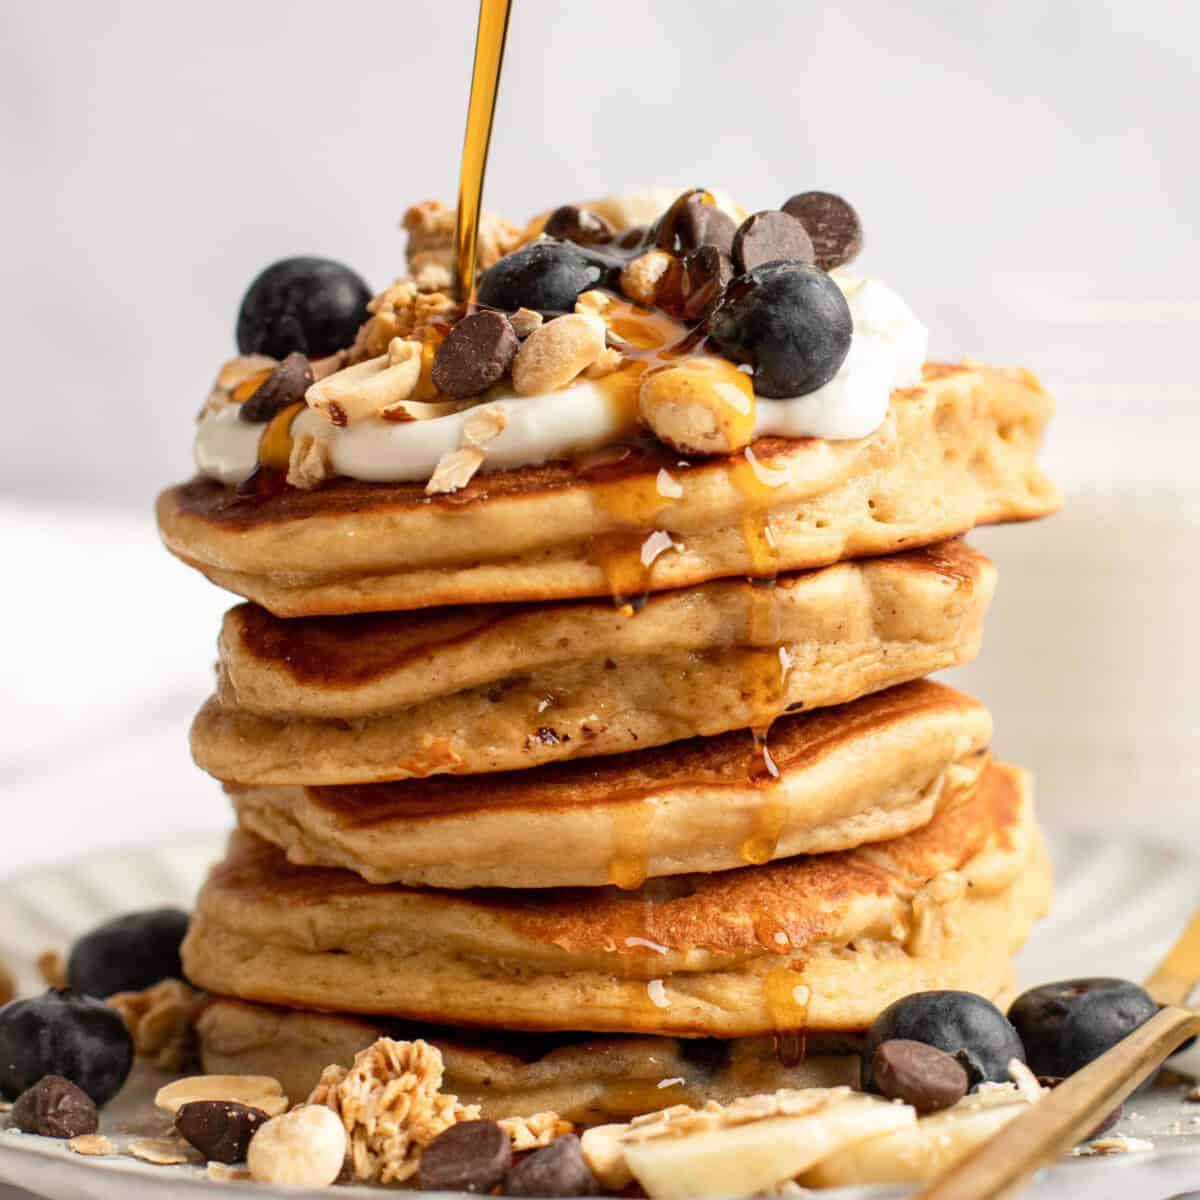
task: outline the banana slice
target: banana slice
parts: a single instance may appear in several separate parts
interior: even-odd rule
[[[918,1183],[931,1181],[1029,1107],[1030,1097],[1011,1085],[998,1085],[967,1097],[954,1106],[911,1125],[848,1146],[820,1160],[800,1181],[806,1186],[815,1188],[869,1184]]]
[[[784,1115],[677,1136],[666,1136],[624,1141],[625,1164],[652,1200],[703,1200],[710,1197],[732,1198],[749,1196],[795,1177],[819,1160],[851,1144],[916,1125],[914,1109],[867,1095],[813,1088],[812,1106],[804,1115]]]

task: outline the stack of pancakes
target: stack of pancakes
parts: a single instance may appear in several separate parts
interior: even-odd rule
[[[989,761],[990,716],[980,702],[923,677],[974,657],[996,577],[992,564],[957,538],[978,523],[1033,519],[1055,510],[1059,497],[1035,463],[1050,400],[1026,372],[930,365],[920,386],[894,393],[883,427],[861,441],[759,439],[748,454],[683,463],[665,448],[625,447],[591,461],[485,473],[453,495],[428,496],[420,485],[333,481],[310,493],[286,489],[248,499],[207,478],[169,489],[159,501],[159,524],[171,551],[250,601],[229,611],[220,636],[219,687],[194,724],[195,758],[227,787],[240,825],[202,892],[184,951],[187,974],[212,995],[199,1023],[206,1069],[275,1074],[295,1099],[329,1062],[345,1061],[380,1033],[426,1037],[444,1050],[448,1089],[496,1116],[552,1109],[586,1122],[786,1086],[855,1081],[857,1039],[884,1006],[911,991],[957,986],[1000,999],[1012,986],[1012,956],[1050,900],[1050,872],[1024,772]]]

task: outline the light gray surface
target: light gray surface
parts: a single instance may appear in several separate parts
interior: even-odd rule
[[[841,189],[863,209],[868,235],[863,267],[896,285],[932,327],[936,353],[1026,362],[1053,377],[1084,361],[1094,382],[1112,378],[1108,363],[1119,357],[1137,380],[1175,371],[1161,356],[1185,358],[1185,328],[1195,331],[1200,157],[1191,152],[1200,109],[1191,53],[1200,34],[1200,8],[1171,0],[898,5],[865,0],[816,7],[787,0],[516,0],[487,203],[518,218],[564,200],[655,183],[724,186],[753,207],[777,205],[794,189]],[[6,174],[0,209],[6,231],[0,293],[9,417],[0,441],[0,492],[111,497],[144,506],[155,486],[186,469],[191,418],[229,344],[236,305],[252,274],[276,257],[308,250],[346,259],[379,286],[403,263],[396,221],[409,201],[454,195],[474,31],[475,0],[256,3],[228,0],[197,4],[48,2],[0,5],[0,151]],[[1083,439],[1070,439],[1068,457],[1083,477],[1103,478]],[[1152,338],[1097,337],[1097,322],[1125,330],[1130,320],[1162,330]],[[1086,429],[1095,415],[1085,396],[1072,397],[1064,420]]]

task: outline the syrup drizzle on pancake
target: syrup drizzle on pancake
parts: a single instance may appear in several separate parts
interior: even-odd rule
[[[236,496],[240,499],[260,497],[277,493],[285,488],[292,447],[291,428],[296,418],[306,407],[305,401],[301,400],[285,407],[270,420],[264,430],[259,443],[258,464],[255,469],[236,489]],[[246,396],[254,392],[252,387]]]

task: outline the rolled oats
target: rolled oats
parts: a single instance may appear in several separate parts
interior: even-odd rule
[[[409,270],[415,278],[428,277],[435,283],[440,277],[432,272],[439,268],[448,275],[454,267],[456,211],[432,200],[409,207],[402,220],[402,226],[409,235],[407,253]],[[485,271],[524,242],[525,236],[522,230],[498,215],[484,211],[480,216],[476,251],[478,270]]]
[[[519,395],[539,394],[564,387],[599,359],[606,347],[604,321],[591,313],[573,313],[554,318],[530,334],[522,344],[513,361],[512,378],[514,388]]]
[[[444,1072],[441,1052],[424,1041],[399,1042],[383,1037],[356,1056],[353,1067],[328,1066],[307,1103],[331,1108],[340,1118],[349,1140],[349,1161],[355,1179],[385,1184],[405,1182],[416,1173],[421,1152],[439,1133],[458,1121],[478,1119],[478,1106],[460,1104],[456,1096],[440,1093]]]
[[[105,1001],[120,1014],[133,1039],[135,1054],[159,1069],[176,1073],[185,1070],[194,1059],[196,1052],[194,1021],[201,1002],[201,994],[180,980],[166,979],[144,991],[116,993]]]
[[[252,1177],[248,1169],[217,1162],[209,1162],[206,1168],[207,1179],[220,1182],[237,1182],[250,1180]]]
[[[47,949],[39,955],[36,961],[37,968],[46,986],[58,990],[63,990],[68,986],[67,980],[65,959],[61,953],[52,949]]]
[[[527,1117],[513,1117],[502,1119],[497,1123],[511,1138],[514,1151],[518,1153],[529,1150],[543,1148],[559,1137],[572,1132],[574,1127],[572,1123],[562,1118],[556,1111],[546,1111]]]

